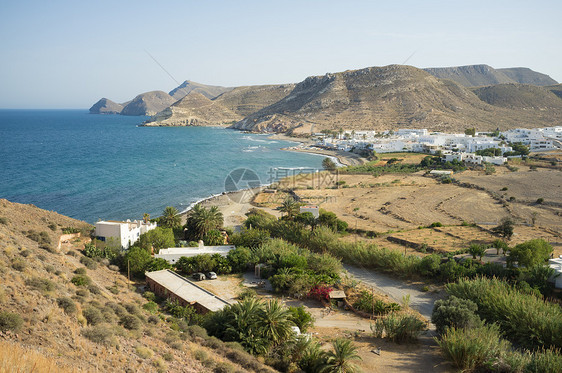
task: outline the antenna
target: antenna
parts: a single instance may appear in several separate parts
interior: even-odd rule
[[[176,80],[159,62],[145,49],[146,50],[144,50],[153,61],[160,66],[161,69],[175,82],[179,85],[182,84]]]

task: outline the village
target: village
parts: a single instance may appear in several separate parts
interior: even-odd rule
[[[405,152],[439,154],[444,160],[449,162],[455,160],[473,164],[491,163],[497,165],[502,165],[510,158],[518,157],[522,155],[513,148],[513,144],[527,146],[530,152],[538,152],[555,150],[562,147],[562,126],[531,129],[520,128],[501,132],[476,132],[473,128],[461,133],[452,134],[437,132],[431,132],[426,129],[399,129],[395,131],[354,131],[345,130],[316,133],[312,135],[313,143],[294,147],[295,150],[307,150],[321,149],[360,153],[364,151],[380,153]],[[496,151],[486,151],[492,149]]]

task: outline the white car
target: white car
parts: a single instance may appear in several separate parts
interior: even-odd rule
[[[207,273],[206,274],[206,278],[209,279],[217,279],[217,274],[214,272],[209,272]]]

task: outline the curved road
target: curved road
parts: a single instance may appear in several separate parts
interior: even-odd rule
[[[409,284],[400,280],[378,272],[345,264],[344,267],[355,279],[364,283],[389,296],[397,303],[402,304],[403,297],[410,293],[410,307],[421,313],[421,315],[430,320],[434,302],[439,299],[443,298],[443,294],[430,292],[422,292],[419,285]]]

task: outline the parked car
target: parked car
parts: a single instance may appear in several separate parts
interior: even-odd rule
[[[193,279],[197,281],[201,281],[206,279],[206,276],[202,273],[194,273],[192,276]]]
[[[217,274],[214,272],[207,272],[206,274],[206,278],[209,279],[217,279]]]

